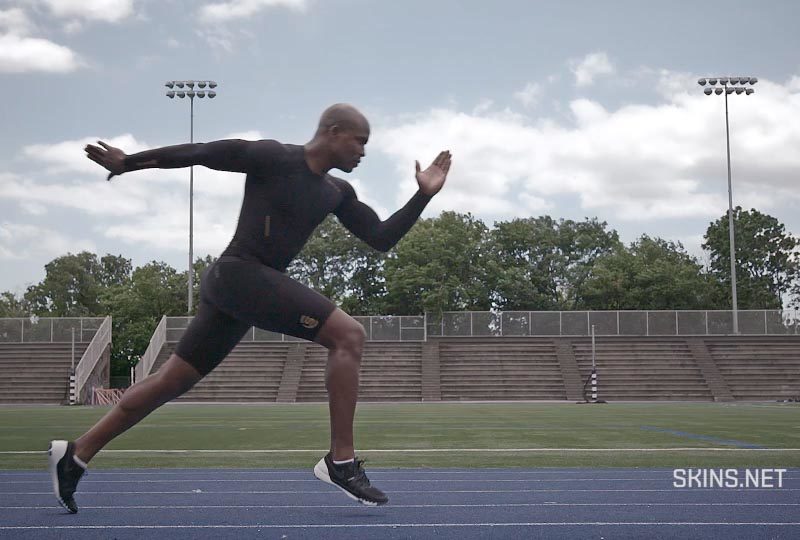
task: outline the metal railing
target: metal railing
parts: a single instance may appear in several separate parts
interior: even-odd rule
[[[156,328],[151,338],[147,349],[135,367],[134,376],[134,382],[138,382],[148,376],[158,356],[166,341],[167,333],[167,323],[168,317],[163,316]]]
[[[112,321],[111,317],[105,317],[102,323],[92,339],[75,369],[76,385],[76,395],[80,396],[84,386],[94,370],[105,349],[111,344],[112,334]]]
[[[103,323],[104,317],[48,318],[41,318],[34,316],[27,318],[0,318],[0,343],[68,343],[72,341],[72,331],[75,331],[76,340],[80,342],[90,341]]]
[[[687,311],[561,311],[449,312],[426,314],[427,336],[435,337],[548,336],[589,336],[594,325],[597,335],[612,336],[695,336],[734,335],[732,311]],[[800,313],[796,310],[738,310],[739,335],[800,335]]]
[[[367,332],[367,341],[425,341],[425,315],[418,316],[357,316],[353,318],[362,324]],[[301,339],[252,327],[240,341],[245,342],[291,342],[304,341]],[[166,328],[166,341],[173,342],[178,341],[191,321],[193,317],[167,317]]]

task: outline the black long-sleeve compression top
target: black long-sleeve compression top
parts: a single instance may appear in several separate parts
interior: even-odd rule
[[[348,182],[327,174],[319,175],[310,170],[305,159],[304,146],[283,144],[273,140],[250,141],[238,140],[223,140],[210,143],[184,144],[145,151],[125,157],[125,169],[131,171],[146,168],[175,168],[199,165],[218,170],[246,173],[245,191],[237,227],[233,239],[222,254],[257,260],[282,272],[300,251],[315,229],[329,213],[334,213],[346,228],[373,248],[386,252],[395,245],[412,227],[431,198],[419,191],[399,210],[383,222],[370,207],[358,200],[354,190]]]

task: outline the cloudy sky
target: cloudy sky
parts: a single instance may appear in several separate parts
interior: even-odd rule
[[[284,142],[306,143],[321,112],[329,103],[351,102],[364,111],[374,127],[364,164],[346,177],[361,196],[385,218],[414,192],[414,159],[428,163],[440,149],[451,149],[455,160],[446,186],[425,211],[428,217],[447,209],[473,213],[487,223],[545,214],[566,218],[599,217],[629,242],[644,233],[682,242],[696,256],[706,227],[727,209],[724,98],[705,96],[695,80],[702,76],[757,76],[756,93],[730,97],[731,144],[735,204],[769,213],[800,235],[800,56],[800,1],[778,1],[494,0],[0,0],[0,289],[21,293],[44,276],[43,265],[58,255],[83,250],[126,255],[137,265],[159,259],[185,270],[188,246],[188,170],[141,171],[105,183],[103,170],[83,157],[82,146],[100,138],[129,152],[189,141],[189,101],[167,99],[164,84],[169,79],[212,79],[219,83],[217,99],[195,99],[195,140],[275,138]],[[243,177],[196,168],[195,173],[195,255],[219,254],[233,234],[242,193]]]

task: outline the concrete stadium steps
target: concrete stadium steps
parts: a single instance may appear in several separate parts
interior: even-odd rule
[[[800,336],[740,337],[598,337],[597,358],[601,400],[683,400],[708,401],[721,398],[712,392],[715,373],[717,387],[730,387],[726,399],[751,400],[791,399],[800,396]],[[429,350],[428,376],[436,390],[434,400],[567,400],[565,381],[555,340],[548,338],[523,337],[517,338],[432,338],[427,344],[375,342],[366,343],[361,369],[360,401],[422,401],[423,347]],[[243,401],[327,402],[324,375],[328,351],[314,343],[248,343],[240,343],[215,371],[180,399],[184,401]],[[37,359],[46,374],[56,373],[51,394],[36,394],[35,402],[61,402],[65,396],[69,364],[68,343],[52,365]],[[586,381],[591,371],[591,340],[587,338],[568,338],[561,356],[574,356],[573,378]],[[5,394],[0,401],[27,401],[13,392],[22,384],[33,384],[32,377],[8,370],[11,365],[20,370],[34,360],[17,352],[17,364],[7,360],[0,386]],[[163,365],[176,343],[167,343],[156,361],[156,368]],[[81,344],[75,355],[82,354],[86,344]],[[40,384],[46,375],[35,375]],[[698,356],[697,350],[709,351]],[[49,344],[35,344],[37,349]]]
[[[526,338],[465,338],[456,340],[439,339],[440,388],[442,400],[566,400],[566,393],[554,342],[548,339]]]
[[[238,344],[223,362],[192,389],[177,400],[188,402],[276,402],[278,392],[290,345],[284,342],[276,343],[243,342]],[[153,371],[154,373],[166,362],[177,343],[166,343],[158,356]]]
[[[359,401],[422,401],[422,343],[412,343],[367,342],[365,346],[360,371]],[[328,353],[326,349],[316,344],[308,344],[296,398],[297,402],[327,402],[328,398],[324,379]]]
[[[596,361],[598,377],[598,397],[603,400],[678,400],[711,401],[713,396],[685,340],[680,338],[622,338],[605,336],[596,339]],[[575,339],[572,344],[583,382],[591,375],[592,353],[591,339]]]
[[[69,374],[72,358],[72,343],[1,343],[0,348],[0,403],[43,403],[58,404],[66,401],[68,397]],[[81,342],[75,344],[75,364],[79,362],[89,343]]]
[[[744,400],[769,401],[800,398],[800,336],[777,336],[768,338],[756,337],[730,337],[723,339],[705,338],[705,342],[710,354],[728,385],[735,399]]]

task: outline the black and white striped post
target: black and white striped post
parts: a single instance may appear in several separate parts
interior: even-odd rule
[[[592,360],[591,383],[591,403],[598,403],[597,371],[596,373],[596,356],[595,333],[595,325],[591,325],[592,351]]]
[[[71,357],[71,367],[69,375],[69,405],[75,405],[77,401],[76,390],[75,360],[75,330],[73,327],[71,332],[72,336]]]

